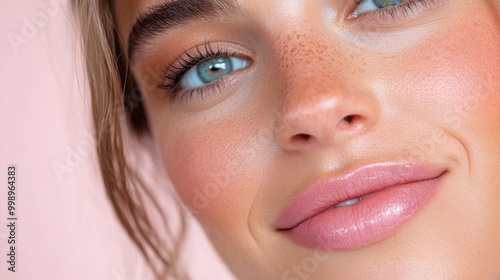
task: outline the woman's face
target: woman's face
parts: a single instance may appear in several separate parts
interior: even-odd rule
[[[120,34],[130,45],[131,69],[143,95],[143,100],[164,167],[182,200],[198,219],[216,248],[239,279],[499,279],[500,272],[500,17],[494,1],[424,0],[367,0],[358,5],[354,0],[275,1],[227,0],[128,0],[114,6]]]

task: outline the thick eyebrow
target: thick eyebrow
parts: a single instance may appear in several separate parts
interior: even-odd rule
[[[139,16],[130,33],[128,44],[128,56],[131,61],[134,53],[139,49],[145,45],[156,36],[176,27],[195,21],[204,20],[210,20],[216,17],[229,16],[233,16],[241,13],[238,5],[237,0],[173,0],[152,7],[146,12]]]

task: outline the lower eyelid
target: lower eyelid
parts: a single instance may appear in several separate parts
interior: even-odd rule
[[[185,90],[179,89],[171,96],[174,101],[187,104],[191,103],[195,106],[202,103],[209,104],[212,102],[219,102],[232,95],[224,92],[238,90],[233,87],[246,80],[247,73],[245,71],[241,72],[242,68],[222,77],[219,79],[202,87],[194,88],[189,90]],[[247,69],[251,64],[250,59],[247,66]],[[203,102],[206,98],[207,103]]]

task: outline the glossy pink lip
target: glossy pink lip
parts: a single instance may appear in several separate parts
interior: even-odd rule
[[[346,174],[320,179],[309,187],[294,200],[276,220],[275,227],[290,238],[297,244],[315,249],[347,250],[368,245],[386,238],[393,233],[408,220],[414,216],[433,197],[441,177],[446,171],[445,167],[433,164],[412,163],[405,161],[399,162],[380,163],[364,166]],[[338,208],[332,207],[342,202],[364,196],[368,196],[356,204]]]

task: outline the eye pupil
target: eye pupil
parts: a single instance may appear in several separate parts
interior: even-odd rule
[[[233,67],[230,58],[226,57],[215,57],[217,58],[212,58],[205,61],[199,64],[197,68],[197,72],[201,80],[205,83],[210,83],[233,71]]]
[[[217,63],[212,65],[211,66],[210,64],[209,69],[214,72],[221,71],[225,70],[227,67],[227,65],[223,63]]]

